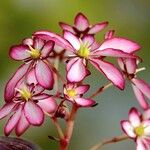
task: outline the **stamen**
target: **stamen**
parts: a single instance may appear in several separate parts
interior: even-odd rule
[[[41,55],[40,50],[32,48],[29,44],[29,46],[30,50],[28,51],[33,59],[37,59],[40,58]]]

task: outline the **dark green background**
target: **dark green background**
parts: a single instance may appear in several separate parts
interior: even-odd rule
[[[18,44],[23,38],[28,37],[36,30],[47,29],[58,33],[61,31],[58,25],[59,21],[67,22],[71,24],[75,15],[79,12],[82,12],[89,17],[91,23],[95,23],[101,21],[109,21],[110,23],[108,29],[114,29],[117,31],[117,35],[130,38],[140,43],[143,47],[139,54],[143,59],[143,64],[140,66],[144,66],[148,69],[138,75],[150,83],[150,65],[150,28],[150,0],[6,0],[0,2],[0,85],[1,89],[0,91],[1,105],[3,102],[3,90],[6,82],[11,75],[19,65],[19,63],[12,60],[8,57],[9,47],[14,44]],[[97,97],[96,99],[99,104],[98,106],[92,109],[84,109],[79,111],[75,127],[73,138],[71,143],[70,150],[88,150],[89,147],[100,140],[122,134],[119,122],[123,119],[126,119],[128,111],[131,106],[139,106],[135,98],[130,85],[127,84],[127,87],[124,92],[120,91],[115,88],[111,88],[103,94]],[[36,128],[32,128],[25,133],[23,137],[40,145],[43,150],[57,150],[57,143],[48,140],[47,135],[55,135],[56,133],[51,122],[47,118],[47,122],[42,127]],[[103,150],[131,150],[135,149],[135,144],[130,140],[116,144],[109,145],[103,148]],[[103,78],[98,72],[93,70],[94,75],[86,81],[92,84],[91,91],[93,91],[104,83]],[[4,121],[1,121],[0,133],[3,134]],[[104,33],[102,32],[96,37],[100,40]]]

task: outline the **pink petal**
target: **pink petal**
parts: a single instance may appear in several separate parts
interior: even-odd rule
[[[6,136],[8,136],[15,127],[17,124],[21,116],[22,106],[20,106],[16,112],[10,117],[6,125],[5,126],[4,131]]]
[[[127,53],[132,53],[140,49],[141,48],[140,45],[130,40],[123,38],[119,38],[115,37],[104,41],[100,47],[99,46],[99,50],[110,49],[110,48],[112,49],[116,49],[121,50]]]
[[[112,64],[108,62],[97,59],[94,59],[90,60],[91,64],[95,67],[107,77],[114,85],[121,89],[124,89],[125,83],[125,81],[121,72]]]
[[[49,56],[49,55],[53,49],[54,47],[54,42],[52,41],[48,41],[44,46],[42,49],[41,54],[42,58],[50,57]]]
[[[30,57],[30,53],[27,51],[29,51],[29,47],[24,45],[21,45],[17,46],[13,46],[10,48],[10,52],[9,53],[10,57],[14,59],[15,60],[22,60],[26,59]]]
[[[34,35],[40,38],[42,38],[42,39],[47,41],[52,40],[53,41],[58,45],[64,48],[65,49],[67,49],[72,50],[73,48],[70,44],[69,42],[59,35],[56,34],[48,31],[38,31],[34,33]]]
[[[17,124],[16,129],[16,135],[19,136],[23,134],[29,127],[30,125],[25,116],[23,111],[22,110],[21,116]]]
[[[41,107],[43,111],[49,113],[50,114],[55,112],[57,108],[57,104],[55,100],[50,97],[45,99],[39,100],[39,102],[37,104]]]
[[[32,46],[33,44],[33,39],[29,38],[27,38],[23,40],[22,43],[24,45],[28,45]]]
[[[41,49],[43,48],[44,44],[44,40],[36,37],[34,37],[33,41],[33,45],[34,49],[42,50]]]
[[[105,37],[105,39],[109,39],[113,37],[115,33],[115,31],[113,30],[108,30],[110,31],[106,32]]]
[[[138,60],[129,58],[127,59],[125,59],[125,63],[126,67],[128,73],[131,74],[135,73],[137,68],[137,64],[136,61]]]
[[[71,32],[71,33],[75,34],[75,32],[72,26],[69,25],[63,22],[59,22],[60,27],[64,30],[67,31]]]
[[[125,67],[124,60],[123,58],[119,58],[117,59],[118,63],[118,64],[122,71],[125,71]]]
[[[75,22],[74,23],[76,27],[79,31],[83,31],[87,29],[89,25],[88,19],[81,13],[78,13],[76,17],[75,18]]]
[[[123,130],[129,137],[134,138],[137,136],[135,135],[133,126],[128,122],[129,121],[124,120],[122,122],[121,120],[121,125]]]
[[[84,43],[88,43],[89,46],[93,44],[95,41],[94,36],[92,35],[85,35],[82,39],[83,44]]]
[[[28,84],[32,84],[32,83],[36,85],[38,82],[35,75],[35,69],[34,68],[30,70],[26,77],[26,79]]]
[[[68,42],[69,40],[69,42],[75,50],[79,50],[80,48],[80,42],[78,38],[73,34],[71,32],[65,31],[64,33],[64,37]]]
[[[132,83],[133,90],[136,97],[140,105],[143,109],[147,109],[149,106],[146,100],[145,99],[145,98],[142,92],[133,84]]]
[[[35,74],[38,81],[41,86],[47,89],[52,89],[54,84],[54,80],[53,73],[48,65],[44,62],[40,60],[36,65],[35,70]]]
[[[131,108],[131,110],[129,112],[129,121],[130,121],[132,126],[134,127],[138,127],[141,123],[140,115],[136,108]]]
[[[10,103],[6,103],[0,110],[0,119],[4,118],[5,117],[10,113],[11,113],[11,112],[16,105],[16,103],[12,102]]]
[[[75,101],[79,106],[84,107],[92,107],[96,102],[94,100],[82,98],[76,98]]]
[[[72,65],[78,60],[80,59],[77,57],[70,59],[66,66],[66,70],[69,71]]]
[[[120,50],[112,49],[106,49],[102,50],[96,50],[94,54],[94,50],[93,52],[93,56],[95,53],[96,57],[97,55],[104,56],[116,57],[129,58],[134,58],[137,56],[134,56],[128,53],[126,53]]]
[[[49,95],[44,93],[42,94],[35,95],[31,98],[34,100],[42,100],[47,98],[51,96]]]
[[[76,90],[78,94],[83,94],[87,92],[89,90],[90,86],[88,85],[80,85],[82,86],[78,86],[78,87],[74,89]]]
[[[83,60],[81,59],[79,59],[75,61],[70,68],[67,73],[67,77],[68,81],[73,82],[79,82],[85,78],[89,73],[86,68],[87,67],[83,64]]]
[[[108,24],[108,22],[100,22],[102,23],[98,23],[91,27],[91,28],[88,32],[88,34],[94,34],[101,31],[105,28],[106,28],[106,27]]]
[[[16,85],[19,81],[19,80],[23,78],[23,76],[27,73],[30,66],[29,62],[28,64],[24,64],[18,68],[18,69],[11,79],[7,82],[7,84],[5,88],[5,92],[4,95],[5,101],[10,102],[11,100],[14,96],[14,94],[15,90],[14,90]]]
[[[30,101],[26,102],[26,103],[24,107],[24,110],[25,116],[30,124],[37,126],[41,125],[43,123],[44,119],[44,115],[42,109],[36,104],[31,101]]]
[[[146,147],[146,146],[142,140],[142,138],[138,138],[136,142],[137,144],[136,150],[148,150]]]
[[[146,110],[145,110],[142,116],[144,120],[150,120],[150,108]]]
[[[133,78],[132,81],[139,90],[145,95],[149,98],[150,98],[150,85],[145,82],[144,80]]]

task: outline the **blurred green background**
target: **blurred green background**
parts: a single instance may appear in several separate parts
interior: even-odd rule
[[[55,32],[60,33],[61,31],[58,25],[59,20],[72,24],[74,16],[79,12],[84,13],[89,19],[91,24],[101,21],[109,21],[109,27],[106,29],[114,29],[117,31],[117,35],[130,38],[140,43],[143,47],[139,54],[143,59],[143,64],[140,66],[144,66],[148,69],[138,75],[150,83],[149,74],[150,76],[150,27],[150,0],[73,0],[6,0],[0,2],[0,83],[1,91],[0,89],[1,106],[3,103],[3,92],[5,84],[15,70],[19,65],[19,63],[12,60],[8,57],[9,48],[11,45],[18,44],[23,38],[32,36],[31,35],[34,31],[42,29],[47,29]],[[122,134],[119,122],[123,119],[126,119],[129,108],[133,106],[139,107],[131,88],[127,83],[127,87],[124,92],[120,91],[115,88],[111,88],[101,95],[95,98],[99,104],[98,106],[92,109],[83,109],[79,111],[76,122],[73,136],[70,147],[70,150],[87,150],[94,144],[103,139]],[[47,119],[46,123],[42,127],[36,128],[31,128],[22,136],[25,138],[38,144],[44,150],[57,150],[57,143],[49,140],[46,135],[56,135],[55,129],[51,122]],[[102,150],[131,150],[135,149],[135,145],[132,140],[128,140],[119,143],[105,146]],[[104,79],[97,71],[93,70],[94,75],[86,81],[92,85],[91,91],[93,91],[104,83]],[[5,121],[0,121],[0,133],[3,134],[3,128]],[[96,37],[100,40],[104,34],[104,31]]]

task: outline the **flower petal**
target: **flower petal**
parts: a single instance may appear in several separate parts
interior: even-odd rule
[[[89,71],[87,70],[85,65],[83,64],[83,60],[81,59],[77,59],[71,66],[67,73],[67,77],[68,81],[73,82],[79,82],[84,79],[88,74],[89,76]]]
[[[29,72],[26,77],[27,82],[30,86],[30,84],[35,84],[35,86],[38,82],[35,75],[35,69],[33,67]]]
[[[72,26],[69,25],[63,22],[59,22],[60,27],[65,31],[68,31],[74,34],[75,34],[75,32]]]
[[[30,57],[30,53],[27,51],[29,51],[29,47],[25,45],[21,45],[17,46],[13,46],[10,48],[10,52],[9,53],[10,57],[14,59],[15,60],[22,60],[26,59]]]
[[[41,107],[43,111],[48,113],[51,114],[55,112],[57,108],[57,104],[55,100],[50,97],[48,98],[39,100],[39,102],[37,104]]]
[[[78,94],[84,94],[85,93],[89,90],[90,86],[88,85],[81,85],[75,88],[75,89]]]
[[[79,58],[77,57],[70,59],[66,66],[66,70],[69,71],[71,67]]]
[[[123,58],[119,58],[117,59],[118,63],[118,64],[122,71],[125,71],[125,67],[124,60]]]
[[[138,127],[139,126],[141,122],[140,115],[136,108],[131,108],[129,112],[129,121],[130,121],[132,126],[134,127]]]
[[[33,39],[31,38],[27,38],[23,40],[22,43],[24,45],[28,45],[32,46],[33,44]]]
[[[117,37],[115,37],[104,41],[100,47],[99,46],[99,50],[110,49],[110,48],[115,49],[121,50],[127,53],[132,53],[140,49],[141,48],[140,45],[130,40],[123,38]]]
[[[150,108],[146,110],[145,110],[142,116],[144,120],[150,120]]]
[[[145,82],[144,80],[134,78],[131,80],[138,89],[145,95],[149,98],[150,98],[150,85]]]
[[[42,39],[47,41],[52,40],[53,41],[58,45],[64,48],[65,49],[72,50],[73,48],[70,44],[69,42],[59,35],[56,34],[48,31],[38,31],[34,33],[34,35],[40,38],[42,38]]]
[[[80,98],[76,98],[75,101],[79,106],[84,107],[91,107],[95,104],[97,103],[93,100],[91,99]]]
[[[98,23],[92,26],[88,32],[88,34],[97,34],[95,33],[102,31],[105,27],[106,29],[106,27],[108,24],[108,22],[100,22],[102,23]]]
[[[44,46],[42,49],[41,54],[42,58],[47,58],[53,49],[54,47],[54,42],[52,41],[48,41]]]
[[[105,37],[105,39],[109,39],[113,37],[115,33],[115,30],[108,30],[110,31],[106,32]]]
[[[30,124],[37,126],[41,125],[43,123],[44,119],[44,114],[42,110],[38,105],[31,101],[27,101],[29,102],[26,102],[24,108],[24,112],[25,116]]]
[[[137,68],[137,63],[136,62],[137,60],[133,58],[134,59],[129,58],[127,59],[125,59],[125,63],[126,67],[128,73],[131,74],[135,73]]]
[[[11,100],[14,96],[14,94],[15,90],[14,90],[16,85],[19,81],[19,80],[23,78],[23,77],[28,71],[30,67],[30,66],[29,62],[28,64],[24,64],[20,66],[16,72],[12,77],[7,83],[5,89],[4,97],[6,102],[10,102]]]
[[[79,50],[80,48],[80,42],[78,38],[73,34],[71,32],[65,31],[64,33],[64,37],[68,42],[69,40],[69,42],[75,50]]]
[[[85,35],[82,39],[83,44],[84,43],[88,43],[89,46],[93,44],[95,41],[94,36],[92,35]]]
[[[44,44],[44,40],[37,37],[34,37],[33,41],[33,45],[34,49],[41,50],[43,48]]]
[[[122,122],[121,120],[121,125],[123,130],[129,137],[134,138],[137,136],[135,135],[133,126],[128,122],[129,121],[124,120]]]
[[[75,22],[74,23],[76,27],[79,31],[83,31],[87,29],[89,25],[88,19],[86,18],[87,17],[82,14],[82,13],[78,13],[76,17],[75,18]]]
[[[97,59],[91,59],[90,61],[92,65],[102,73],[116,86],[121,89],[124,89],[125,83],[125,81],[121,72],[112,64],[103,60],[104,61]]]
[[[146,146],[142,140],[142,138],[138,138],[136,142],[137,144],[136,150],[148,150],[146,147]]]
[[[140,105],[143,109],[147,109],[149,106],[147,102],[144,97],[143,93],[133,84],[132,83],[133,90],[136,97]]]
[[[43,93],[44,94],[39,94],[32,97],[33,100],[42,100],[47,98],[51,96],[50,95]]]
[[[35,74],[38,81],[41,86],[47,89],[52,89],[54,84],[54,80],[53,73],[52,71],[46,63],[40,60],[36,65],[35,70]]]
[[[11,113],[11,112],[16,105],[16,103],[12,102],[8,103],[6,103],[0,110],[0,119],[4,118],[5,117],[10,113]]]
[[[15,127],[17,124],[21,116],[22,106],[20,106],[16,112],[11,116],[5,126],[4,131],[6,136],[8,136]]]
[[[16,129],[16,135],[19,136],[23,134],[29,127],[30,125],[25,116],[23,111],[22,110],[21,116],[17,124]]]

